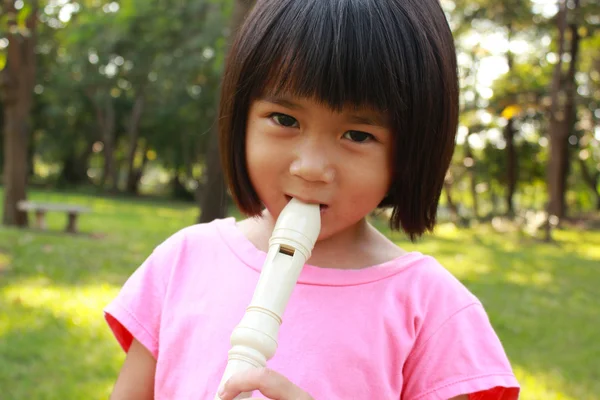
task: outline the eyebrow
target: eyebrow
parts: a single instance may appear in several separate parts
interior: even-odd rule
[[[383,116],[376,114],[369,114],[365,115],[352,115],[347,118],[352,123],[358,124],[376,126],[383,127],[387,127],[390,125]]]
[[[287,108],[297,110],[303,110],[304,108],[303,106],[297,103],[295,103],[287,98],[283,97],[268,95],[270,96],[266,96],[262,97],[262,100],[268,102],[275,104],[280,105]]]
[[[347,119],[350,123],[383,127],[389,127],[389,123],[384,115],[374,112],[370,113],[348,115]],[[294,102],[288,98],[284,97],[268,95],[261,98],[261,100],[288,108],[294,110],[303,110],[306,108],[299,104]]]

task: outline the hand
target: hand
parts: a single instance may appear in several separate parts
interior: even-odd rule
[[[272,370],[265,368],[260,369],[253,369],[233,375],[225,384],[223,390],[219,395],[221,400],[232,400],[241,393],[246,392],[251,392],[258,389],[263,395],[273,400],[314,400],[310,395],[291,382],[282,375]]]

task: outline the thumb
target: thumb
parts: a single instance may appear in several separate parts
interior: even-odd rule
[[[313,400],[309,395],[282,375],[268,368],[260,368],[248,370],[232,376],[225,384],[222,391],[219,395],[222,400],[232,400],[241,393],[246,392],[251,392],[258,390],[263,395],[273,400]]]

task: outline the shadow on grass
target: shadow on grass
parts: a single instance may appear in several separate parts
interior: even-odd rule
[[[129,204],[133,203],[143,205],[159,206],[175,209],[187,208],[196,204],[191,201],[179,200],[175,200],[163,195],[133,195],[126,193],[112,193],[98,189],[97,187],[90,186],[88,187],[74,188],[70,189],[66,188],[61,190],[54,188],[45,189],[44,187],[29,188],[28,193],[28,198],[38,201],[54,201],[68,203],[88,204],[97,200],[102,200],[119,204]],[[0,193],[3,187],[0,184]]]
[[[163,239],[157,235],[154,239],[136,239],[133,234],[130,240],[121,242],[116,238],[98,239],[81,236],[67,236],[50,233],[41,233],[29,231],[9,230],[0,230],[0,238],[5,238],[8,242],[9,255],[12,260],[10,265],[0,279],[0,288],[11,282],[48,277],[54,284],[63,285],[81,285],[102,282],[118,286],[122,285],[126,277],[149,255],[152,249]]]
[[[100,282],[105,282],[120,286],[129,274],[143,262],[156,246],[178,230],[196,223],[197,210],[195,206],[172,206],[167,203],[139,202],[131,200],[119,200],[81,196],[82,200],[78,201],[78,196],[66,197],[62,194],[47,193],[47,197],[39,201],[62,201],[83,204],[92,208],[92,213],[83,215],[78,223],[82,233],[74,235],[63,232],[66,217],[60,213],[47,213],[48,231],[0,227],[0,248],[5,249],[12,261],[9,269],[5,271],[0,280],[0,287],[9,280],[24,279],[41,276],[49,276],[55,284],[82,284]]]

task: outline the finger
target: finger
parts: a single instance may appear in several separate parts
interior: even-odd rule
[[[239,393],[257,391],[273,400],[313,400],[307,394],[282,375],[270,369],[263,368],[245,371],[234,375],[224,384],[223,392],[219,395],[222,400],[233,400]]]

